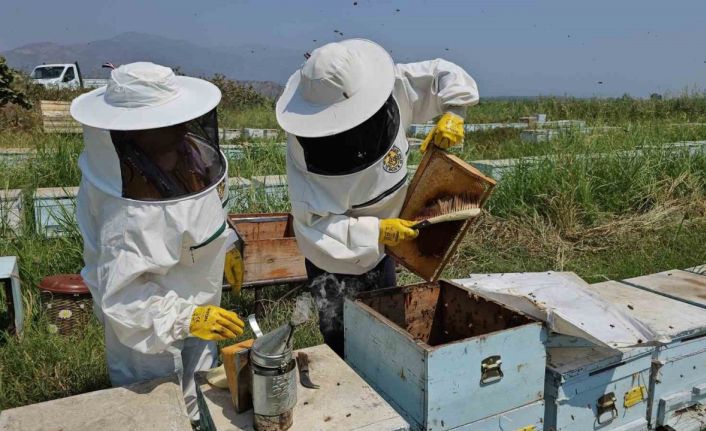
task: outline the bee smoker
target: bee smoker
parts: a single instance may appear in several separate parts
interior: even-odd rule
[[[254,418],[255,429],[259,431],[280,431],[289,429],[293,422],[293,409],[297,400],[296,363],[292,356],[292,345],[291,341],[294,327],[291,323],[287,323],[263,336],[253,314],[247,318],[257,338],[254,343],[250,353]]]

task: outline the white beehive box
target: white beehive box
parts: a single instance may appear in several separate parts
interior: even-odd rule
[[[648,419],[652,428],[667,426],[680,431],[701,430],[706,424],[702,410],[706,400],[706,309],[650,292],[624,283],[612,281],[591,285],[592,291],[606,300],[623,307],[626,313],[642,323],[654,333],[653,342],[659,344],[653,356],[653,365],[650,380]]]
[[[250,138],[276,139],[279,135],[280,131],[277,129],[266,129],[244,128],[244,136]]]
[[[255,176],[251,178],[253,187],[264,191],[266,197],[281,198],[286,197],[288,189],[287,180],[287,175],[268,175],[266,176]]]
[[[244,128],[243,131],[244,136],[248,138],[263,138],[264,136],[264,130],[262,129],[248,128]]]
[[[0,190],[0,237],[7,236],[16,236],[20,234],[23,216],[23,202],[22,191],[18,189],[12,190]]]
[[[76,199],[78,191],[78,187],[66,187],[64,188],[42,188],[36,189],[33,199],[34,203],[34,213],[36,229],[38,233],[51,237],[63,235],[67,226],[75,221]]]
[[[541,401],[543,397],[545,366],[545,330],[540,322],[466,289],[458,284],[443,280],[436,283],[427,283],[363,293],[356,299],[347,299],[344,305],[344,317],[346,361],[379,391],[419,429],[432,430],[467,429],[468,425],[494,416],[496,424],[501,414]]]
[[[242,133],[240,129],[223,128],[219,128],[219,135],[220,139],[225,141],[229,140],[238,139],[241,137]]]
[[[644,431],[648,429],[647,415],[649,380],[653,347],[641,347],[616,350],[596,345],[584,339],[553,334],[549,336],[547,352],[547,369],[545,393],[546,411],[544,428],[559,431],[592,431],[598,429],[618,429],[626,431]]]
[[[551,141],[560,136],[561,131],[550,129],[535,129],[533,130],[524,130],[520,133],[520,137],[523,142],[534,143],[538,143]]]

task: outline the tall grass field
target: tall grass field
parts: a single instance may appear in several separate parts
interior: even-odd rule
[[[523,158],[513,170],[504,173],[487,205],[487,211],[465,239],[444,274],[452,279],[474,273],[532,271],[573,271],[591,283],[706,263],[706,154],[668,145],[675,142],[706,140],[706,108],[706,96],[689,94],[660,100],[543,98],[534,100],[486,101],[468,111],[467,123],[518,121],[518,117],[545,112],[551,120],[585,119],[593,131],[567,130],[550,142],[523,143],[518,130],[504,129],[467,134],[463,147],[453,150],[467,161]],[[53,240],[37,234],[30,209],[26,209],[21,233],[13,236],[4,220],[0,222],[0,255],[18,256],[27,316],[25,334],[20,340],[0,330],[0,410],[108,387],[101,327],[93,320],[82,334],[67,338],[49,333],[36,286],[45,275],[77,272],[82,268],[82,241],[74,222],[68,221],[67,234]],[[83,146],[81,135],[52,135],[41,132],[36,111],[20,112],[5,113],[5,123],[0,122],[0,148],[30,148],[35,152],[23,160],[0,164],[0,189],[21,189],[27,203],[36,188],[77,186],[80,180],[77,158]],[[249,177],[285,173],[285,155],[277,144],[243,145],[242,157],[228,161],[230,176]],[[222,127],[276,128],[271,101],[249,107],[232,104],[222,107],[218,115]],[[252,188],[235,190],[232,212],[288,211],[286,191],[276,197]],[[293,305],[292,297],[277,299],[293,286],[272,286],[264,289],[264,325],[267,330],[287,320]],[[240,297],[226,291],[223,305],[245,316],[254,310],[254,293],[246,290]],[[296,333],[296,348],[321,343],[315,321],[308,324]],[[400,284],[416,282],[416,277],[400,269]],[[416,164],[421,156],[413,151],[409,164]],[[0,322],[6,320],[7,310],[0,305]]]

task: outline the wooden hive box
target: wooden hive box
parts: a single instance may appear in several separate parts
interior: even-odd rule
[[[40,100],[40,108],[42,113],[43,127],[45,133],[82,133],[82,126],[70,116],[70,108],[71,102],[65,101],[54,101]]]
[[[346,299],[344,306],[345,360],[369,383],[416,425],[412,428],[430,431],[457,429],[497,429],[493,427],[475,427],[468,424],[483,423],[488,418],[520,409],[516,414],[524,417],[529,413],[537,417],[526,423],[513,422],[512,430],[540,423],[543,412],[543,397],[546,355],[545,348],[546,332],[541,322],[473,292],[451,281],[433,282],[361,293],[356,299]]]
[[[471,194],[482,208],[497,182],[486,176],[480,171],[454,155],[432,147],[425,154],[408,188],[407,195],[399,217],[403,219],[412,220],[426,206],[438,199],[456,195]],[[440,277],[441,273],[475,219],[465,221],[449,222],[422,229],[415,240],[403,242],[397,246],[387,248],[387,252],[408,269],[426,280],[434,281]]]
[[[295,238],[292,226],[292,216],[287,213],[271,213],[267,214],[229,214],[229,221],[243,242],[242,252],[244,265],[243,287],[253,287],[272,284],[298,282],[306,280],[306,273],[303,256],[300,252]]]

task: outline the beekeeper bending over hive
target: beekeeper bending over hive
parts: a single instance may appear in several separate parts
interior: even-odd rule
[[[105,329],[105,348],[111,382],[117,386],[177,373],[181,381],[189,414],[193,421],[198,417],[193,376],[195,371],[212,368],[216,358],[216,340],[233,338],[242,333],[243,323],[236,314],[219,307],[225,263],[228,281],[239,290],[243,265],[239,253],[231,247],[236,239],[235,233],[227,227],[224,208],[227,194],[227,163],[219,149],[216,109],[222,93],[208,81],[175,75],[171,69],[150,63],[131,63],[113,70],[107,86],[80,96],[71,104],[71,115],[83,125],[85,148],[79,159],[82,177],[77,204],[77,218],[84,241],[84,267],[81,273],[93,296],[95,312]]]
[[[319,308],[320,328],[325,340],[339,355],[343,354],[342,306],[344,297],[357,292],[396,285],[394,262],[384,254],[384,246],[415,238],[418,232],[410,228],[413,223],[398,218],[406,193],[408,144],[404,131],[413,123],[424,122],[442,115],[433,133],[432,143],[443,148],[462,142],[466,107],[478,103],[479,97],[476,82],[457,65],[441,59],[409,64],[395,64],[385,49],[373,42],[360,38],[325,45],[313,51],[302,67],[291,76],[276,106],[277,121],[288,134],[287,170],[289,190],[297,242],[304,256],[311,290]]]

